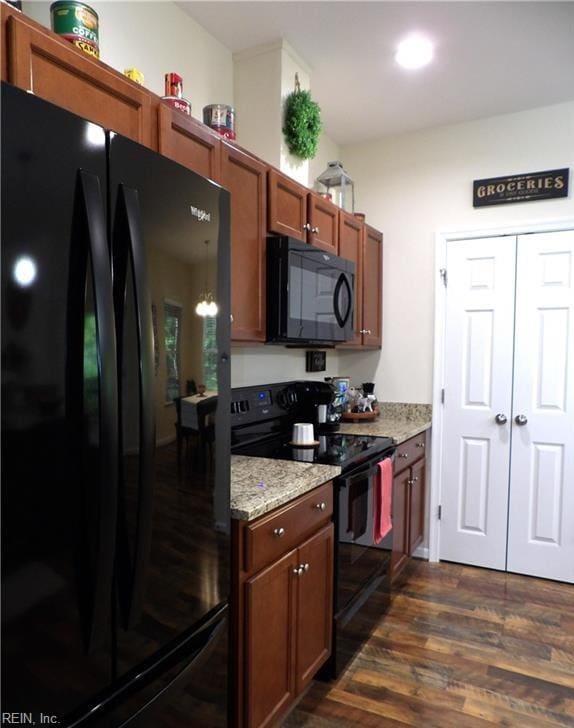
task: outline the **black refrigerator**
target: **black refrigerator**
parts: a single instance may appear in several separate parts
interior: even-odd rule
[[[230,584],[229,443],[229,194],[217,185],[135,143],[13,87],[2,86],[2,711],[22,715],[22,721],[70,726],[210,727],[228,724],[228,599]],[[185,428],[187,446],[178,462],[176,436],[181,399],[201,384],[207,386],[210,406],[201,408],[201,393],[184,402],[202,416]],[[206,298],[213,306],[197,310],[197,303]]]

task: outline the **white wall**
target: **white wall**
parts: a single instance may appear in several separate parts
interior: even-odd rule
[[[100,59],[120,72],[129,67],[137,67],[145,76],[145,87],[161,96],[164,92],[164,75],[168,72],[178,72],[184,79],[184,96],[192,103],[192,115],[202,121],[203,106],[214,103],[233,104],[233,68],[232,53],[189,16],[171,2],[94,2],[90,0],[89,4],[99,14]],[[23,9],[26,14],[50,28],[49,2],[43,1],[23,2]]]
[[[231,366],[231,381],[233,387],[263,384],[302,379],[321,380],[326,376],[339,376],[339,353],[333,349],[326,350],[326,371],[313,373],[305,371],[305,349],[288,349],[282,346],[272,345],[253,347],[236,347],[232,349]]]
[[[340,353],[340,367],[356,381],[375,381],[381,400],[430,403],[432,399],[433,319],[434,311],[434,232],[443,228],[466,230],[522,222],[574,217],[573,191],[568,198],[473,209],[472,204],[472,183],[474,179],[574,166],[574,102],[563,104],[387,138],[377,142],[342,148],[342,156],[347,170],[356,183],[357,209],[367,214],[367,220],[384,233],[383,351],[369,354]]]

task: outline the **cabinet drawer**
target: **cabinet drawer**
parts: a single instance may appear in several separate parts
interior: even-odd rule
[[[394,473],[396,474],[400,472],[420,458],[425,455],[426,445],[426,431],[425,431],[397,446],[394,467]]]
[[[289,504],[270,514],[262,517],[246,527],[245,542],[245,560],[244,567],[247,572],[251,573],[271,562],[293,547],[298,546],[305,537],[331,518],[333,510],[333,491],[331,481],[301,497],[294,504]]]

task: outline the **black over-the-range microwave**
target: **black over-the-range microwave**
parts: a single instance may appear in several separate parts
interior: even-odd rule
[[[328,346],[351,339],[353,334],[355,263],[308,244],[286,236],[277,236],[267,238],[267,341],[295,345],[315,345]]]

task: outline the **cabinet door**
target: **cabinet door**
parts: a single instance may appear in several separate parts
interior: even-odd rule
[[[298,695],[311,680],[317,671],[330,655],[332,639],[334,526],[330,524],[312,537],[298,549],[298,562],[304,569],[300,576],[296,576],[297,584],[297,637],[296,690]]]
[[[308,190],[291,179],[275,170],[271,169],[268,174],[268,229],[270,233],[290,236],[305,242],[307,241],[307,200]]]
[[[295,696],[294,674],[295,638],[296,580],[303,578],[294,574],[297,564],[297,551],[293,550],[245,583],[245,644],[246,726],[253,728],[270,724],[285,709]]]
[[[409,510],[409,554],[412,555],[416,548],[422,542],[424,534],[425,498],[426,461],[423,457],[413,465],[411,469],[410,499]]]
[[[382,346],[382,280],[383,264],[382,253],[383,249],[382,242],[382,234],[369,226],[365,226],[363,270],[364,271],[363,282],[363,346],[375,348]]]
[[[340,209],[330,201],[323,198],[316,194],[310,192],[308,195],[308,221],[310,228],[307,241],[315,246],[326,250],[331,253],[338,254],[339,240],[339,215]]]
[[[231,334],[233,340],[243,341],[264,342],[266,337],[265,311],[266,307],[265,243],[266,239],[265,213],[266,209],[266,165],[231,145],[221,143],[221,184],[231,192],[231,308],[232,317]]]
[[[92,58],[68,42],[47,31],[38,27],[23,17],[14,15],[8,19],[8,48],[7,71],[9,81],[13,84],[91,121],[149,147],[155,147],[156,141],[152,137],[153,95],[96,59]]]
[[[339,213],[339,255],[355,263],[354,313],[353,339],[340,345],[341,348],[360,348],[362,344],[362,334],[361,334],[363,315],[363,248],[364,224],[352,215],[342,210]]]
[[[220,177],[220,161],[221,139],[207,127],[191,117],[160,102],[158,109],[158,151],[168,157],[203,176],[218,182]]]
[[[391,564],[391,570],[393,579],[397,576],[407,563],[409,556],[409,486],[408,482],[411,476],[411,469],[409,468],[394,477],[393,484],[393,544]]]

